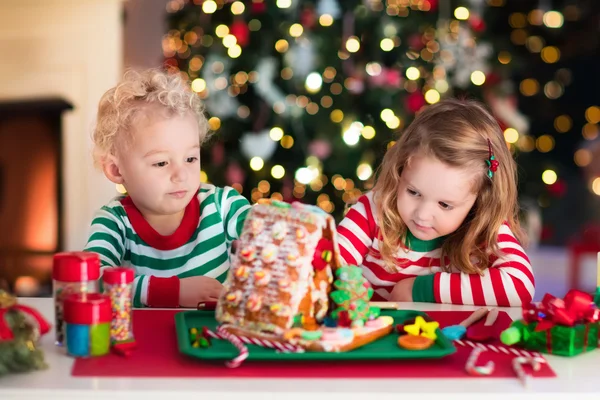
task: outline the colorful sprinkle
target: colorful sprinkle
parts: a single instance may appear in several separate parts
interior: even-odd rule
[[[256,256],[256,251],[254,247],[252,246],[248,246],[240,251],[240,256],[244,261],[249,262],[255,260]]]
[[[254,218],[256,219],[252,219],[250,223],[252,233],[256,235],[257,234],[258,234],[263,230],[264,226],[264,221],[261,219],[260,219]]]
[[[261,255],[264,262],[269,263],[273,262],[276,258],[277,257],[278,249],[276,245],[272,244],[269,244],[263,248]]]
[[[278,221],[273,225],[272,230],[272,236],[274,240],[283,240],[285,237],[288,231],[288,227],[286,222],[282,221]]]
[[[297,241],[301,243],[305,241],[306,241],[307,237],[308,237],[308,233],[305,227],[299,227],[297,228],[296,229],[296,237]]]
[[[132,304],[133,292],[131,284],[116,284],[112,285],[105,283],[104,287],[105,293],[109,295],[111,299],[112,313],[112,318],[110,331],[112,343],[124,342],[134,340],[132,320]]]
[[[291,307],[290,307],[278,302],[279,303],[275,303],[270,306],[270,311],[274,313],[276,315],[282,317],[286,317],[292,314]]]
[[[236,291],[228,293],[227,294],[225,298],[225,299],[230,305],[234,306],[238,306],[242,299],[242,294],[241,290],[236,290]]]
[[[254,272],[255,285],[259,286],[265,286],[270,282],[271,276],[269,272],[261,269]]]
[[[283,291],[289,291],[290,287],[291,289],[291,284],[289,280],[287,279],[282,279],[278,281],[279,288]]]
[[[246,306],[249,311],[253,312],[257,312],[261,309],[262,305],[262,301],[260,297],[260,296],[255,293],[252,293],[249,297]]]
[[[241,265],[243,266],[240,266],[236,269],[234,274],[236,278],[237,278],[241,281],[245,281],[248,277],[250,272],[248,267]]]
[[[299,262],[299,257],[300,259],[299,253],[298,253],[294,251],[287,254],[286,258],[287,262],[290,266],[294,267],[298,266]]]

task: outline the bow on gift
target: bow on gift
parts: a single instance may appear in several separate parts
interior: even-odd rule
[[[545,295],[541,302],[537,303],[531,303],[527,306],[523,306],[523,319],[527,322],[539,322],[534,331],[541,331],[549,329],[556,325],[568,326],[570,327],[580,323],[595,322],[599,320],[600,316],[600,311],[595,304],[591,295],[575,289],[569,291],[563,299],[557,298],[549,294]]]
[[[34,323],[40,335],[46,334],[50,329],[50,325],[39,312],[32,308],[24,305],[17,304],[16,298],[4,291],[0,290],[0,341],[10,340],[14,339],[14,334],[6,319],[6,314],[11,310],[15,310],[21,312],[26,315],[30,323]]]

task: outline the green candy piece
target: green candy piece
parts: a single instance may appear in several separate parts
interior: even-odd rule
[[[301,334],[301,338],[307,340],[317,340],[321,338],[323,333],[319,330],[311,331],[304,330]]]
[[[198,342],[200,347],[206,348],[210,347],[210,343],[207,338],[203,337],[200,337]]]
[[[375,319],[379,317],[380,315],[380,309],[377,307],[369,307],[368,318],[369,319]]]
[[[337,304],[341,304],[342,303],[350,300],[351,298],[351,294],[346,291],[341,291],[337,290],[332,292],[331,295],[332,300]]]
[[[302,325],[302,314],[298,314],[294,317],[293,322],[293,327],[301,327]]]
[[[271,205],[277,207],[286,209],[291,208],[291,205],[289,203],[283,202],[276,200],[272,200],[271,203]]]
[[[512,345],[521,341],[521,335],[518,328],[514,327],[510,327],[505,330],[501,333],[500,338],[501,342],[506,345]]]

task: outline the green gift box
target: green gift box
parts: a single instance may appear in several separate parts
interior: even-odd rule
[[[541,352],[549,354],[569,357],[592,350],[598,347],[600,324],[599,322],[587,323],[582,323],[569,327],[570,326],[555,325],[550,328],[536,331],[537,322],[528,323],[522,320],[514,321],[510,328],[501,333],[501,338],[502,342],[508,345],[517,344],[522,347],[529,350]]]

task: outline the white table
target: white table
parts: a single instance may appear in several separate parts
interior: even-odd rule
[[[335,399],[388,399],[401,400],[404,393],[421,398],[424,393],[433,393],[444,398],[480,398],[482,391],[487,397],[507,397],[501,393],[511,392],[510,396],[548,398],[561,394],[564,400],[564,392],[578,393],[578,399],[587,393],[597,400],[600,393],[600,350],[570,358],[551,356],[546,357],[557,374],[557,378],[531,379],[528,387],[524,388],[517,379],[489,378],[455,379],[371,379],[367,380],[335,379],[247,379],[183,378],[179,379],[165,378],[90,378],[72,377],[70,373],[74,359],[64,355],[53,343],[55,335],[51,332],[43,337],[41,343],[50,369],[24,374],[14,374],[0,379],[0,400],[53,399],[133,399],[173,399],[177,398],[206,399],[293,399],[314,400],[318,398]],[[403,303],[401,308],[429,311],[458,310],[472,310],[477,307],[430,304],[426,303]],[[22,298],[21,303],[35,307],[51,322],[54,317],[51,299]],[[506,311],[514,318],[520,318],[520,308],[507,308],[502,310]]]

